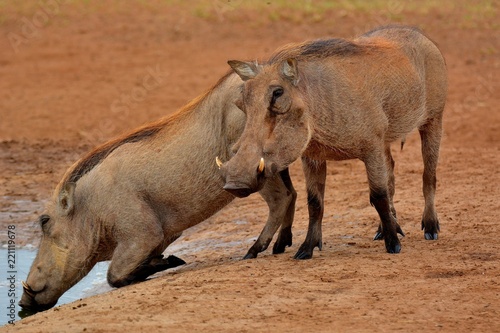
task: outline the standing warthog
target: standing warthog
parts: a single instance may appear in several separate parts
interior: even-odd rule
[[[424,164],[423,189],[425,201],[422,223],[426,239],[437,239],[439,224],[434,204],[437,165],[442,128],[442,116],[447,92],[447,78],[445,62],[436,45],[415,28],[391,26],[373,30],[352,41],[341,39],[324,39],[288,46],[282,49],[266,64],[232,61],[227,62],[245,82],[241,99],[236,103],[247,114],[247,122],[243,133],[236,145],[239,149],[233,158],[221,166],[221,170],[226,180],[225,189],[241,197],[261,188],[265,179],[288,167],[290,163],[301,157],[307,185],[309,216],[310,220],[307,236],[295,257],[300,259],[311,258],[314,247],[322,247],[321,221],[323,216],[326,160],[360,159],[365,163],[370,191],[370,202],[376,208],[381,220],[375,239],[384,239],[388,253],[400,253],[401,247],[397,233],[404,235],[397,221],[393,203],[394,187],[394,164],[390,148],[390,143],[399,140],[403,143],[406,135],[416,128],[420,131]]]
[[[129,134],[98,147],[70,167],[56,189],[52,199],[39,219],[43,233],[39,250],[28,275],[20,305],[24,308],[37,311],[44,310],[54,306],[61,295],[86,275],[98,261],[111,260],[107,277],[110,286],[119,287],[146,279],[150,275],[185,262],[175,257],[163,258],[162,254],[168,245],[181,235],[182,231],[203,221],[233,200],[234,196],[222,189],[224,181],[212,159],[217,155],[227,159],[231,156],[233,144],[243,131],[246,116],[233,104],[241,93],[242,82],[236,74],[232,73],[225,76],[209,91],[172,116],[138,129]],[[288,175],[287,169],[269,181],[260,193],[269,205],[270,213],[266,226],[244,258],[252,258],[266,249],[281,224],[281,230],[272,252],[279,253],[291,244],[291,230],[296,195]]]

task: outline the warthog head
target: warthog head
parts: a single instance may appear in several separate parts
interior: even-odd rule
[[[64,186],[48,205],[44,213],[38,218],[42,229],[42,237],[38,252],[29,272],[26,282],[23,281],[23,294],[19,304],[24,309],[36,312],[51,308],[56,304],[60,296],[89,272],[96,262],[91,258],[95,256],[92,244],[98,235],[95,231],[88,228],[83,228],[84,218],[76,218],[77,214],[74,205],[75,184],[69,183]]]
[[[224,189],[239,197],[244,197],[260,189],[263,185],[265,179],[288,167],[292,162],[299,158],[310,140],[310,130],[304,103],[298,86],[299,78],[296,59],[289,59],[282,62],[264,66],[249,62],[235,61],[227,62],[245,82],[241,98],[235,104],[246,113],[246,123],[244,131],[234,148],[236,154],[226,163],[216,160],[226,180]]]

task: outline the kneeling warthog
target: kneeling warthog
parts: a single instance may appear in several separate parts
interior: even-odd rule
[[[107,276],[110,286],[119,287],[143,280],[153,273],[185,263],[174,256],[163,258],[162,253],[184,230],[203,221],[233,200],[235,196],[222,189],[224,181],[213,161],[214,156],[230,159],[232,146],[243,131],[246,116],[233,104],[241,93],[242,82],[238,75],[229,72],[208,92],[192,102],[175,114],[96,148],[70,167],[56,189],[52,199],[39,219],[43,234],[38,252],[29,272],[20,304],[25,309],[40,311],[54,306],[61,295],[88,273],[98,261],[111,260]],[[270,213],[266,226],[244,258],[252,258],[267,248],[274,234],[281,225],[281,229],[273,251],[278,254],[291,244],[291,229],[296,195],[286,169],[285,170],[269,181],[260,193],[269,205]]]
[[[280,50],[265,64],[237,61],[227,62],[245,82],[241,99],[236,103],[248,115],[244,131],[236,145],[238,150],[234,157],[221,166],[221,170],[226,180],[225,189],[237,195],[246,195],[260,188],[267,178],[288,167],[290,163],[301,157],[306,180],[310,221],[306,238],[296,254],[296,258],[311,258],[314,248],[322,246],[321,222],[323,217],[326,170],[326,160],[361,159],[365,164],[370,192],[370,201],[377,211],[382,221],[374,239],[384,239],[388,253],[398,253],[401,249],[398,233],[404,235],[397,221],[393,203],[394,187],[394,164],[390,146],[391,142],[399,141],[403,144],[406,135],[416,128],[420,133],[424,165],[423,178],[423,191],[425,202],[422,223],[425,239],[437,239],[439,224],[434,203],[436,184],[436,172],[442,128],[442,117],[447,91],[447,76],[445,62],[437,46],[416,28],[400,26],[388,26],[371,31],[352,41],[341,39],[323,39],[287,46]]]

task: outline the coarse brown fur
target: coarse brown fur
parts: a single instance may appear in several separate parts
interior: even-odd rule
[[[423,187],[425,202],[422,225],[426,239],[437,239],[439,224],[434,205],[436,171],[442,127],[442,117],[447,91],[447,78],[445,62],[437,46],[416,27],[388,26],[375,29],[353,40],[327,39],[288,45],[277,52],[268,63],[260,64],[229,60],[230,66],[246,81],[241,99],[237,103],[247,114],[246,127],[236,146],[240,147],[236,155],[221,168],[226,180],[225,188],[247,193],[259,188],[265,179],[301,157],[306,178],[310,219],[308,234],[304,243],[296,254],[296,258],[311,258],[315,246],[322,248],[321,227],[326,171],[326,160],[360,159],[365,163],[370,190],[370,201],[379,214],[381,222],[375,238],[385,240],[387,252],[398,253],[402,249],[397,233],[404,234],[397,222],[393,201],[394,191],[394,162],[391,155],[390,144],[395,141],[404,142],[405,136],[416,128],[421,135],[424,164]],[[263,158],[265,169],[256,173],[256,165]]]

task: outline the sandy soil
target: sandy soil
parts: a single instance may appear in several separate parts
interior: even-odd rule
[[[284,43],[326,36],[350,37],[379,25],[395,21],[421,26],[439,45],[447,60],[450,84],[438,177],[437,205],[442,231],[438,241],[425,241],[419,224],[422,211],[420,142],[417,134],[409,136],[403,151],[393,148],[396,162],[396,210],[406,237],[402,240],[403,252],[397,256],[385,253],[383,243],[371,241],[379,221],[375,211],[369,204],[366,177],[361,161],[329,163],[323,231],[323,251],[316,251],[312,260],[300,261],[291,259],[306,234],[307,218],[303,175],[299,164],[291,166],[292,180],[299,193],[294,228],[294,245],[281,255],[272,255],[269,249],[254,260],[240,261],[261,229],[268,209],[257,195],[235,201],[209,220],[189,230],[178,242],[185,251],[176,254],[188,262],[186,266],[160,274],[152,280],[58,307],[0,328],[0,332],[116,332],[131,331],[208,332],[400,331],[411,332],[472,332],[500,330],[500,245],[498,241],[500,208],[500,94],[500,39],[497,3],[487,10],[460,4],[422,10],[396,6],[369,11],[344,9],[315,13],[284,11],[279,19],[272,4],[264,11],[250,10],[237,1],[230,5],[215,1],[203,10],[178,5],[112,2],[112,6],[64,4],[44,21],[37,1],[28,6],[1,5],[0,44],[0,224],[3,231],[10,224],[16,224],[18,245],[37,244],[40,230],[34,221],[67,167],[84,152],[122,132],[172,112],[214,84],[227,70],[226,60],[264,58]],[[158,86],[142,94],[137,93],[149,71],[161,72]],[[13,48],[11,32],[21,36],[22,42]]]

